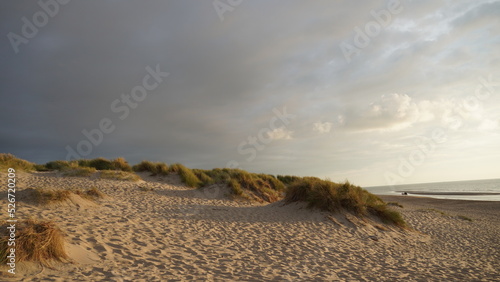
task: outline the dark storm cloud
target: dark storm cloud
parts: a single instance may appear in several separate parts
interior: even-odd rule
[[[136,2],[132,1],[71,1],[60,8],[27,44],[20,44],[17,55],[7,37],[10,31],[21,35],[22,17],[30,18],[41,8],[33,1],[1,2],[0,48],[1,150],[38,162],[66,158],[66,145],[75,148],[79,142],[86,139],[81,130],[97,129],[102,118],[109,118],[115,127],[113,133],[103,135],[103,143],[93,147],[91,157],[125,157],[133,163],[145,159],[180,163],[207,168],[224,165],[234,159],[244,168],[265,172],[327,175],[327,171],[343,173],[343,166],[350,176],[384,161],[384,156],[371,153],[364,148],[375,150],[392,142],[396,151],[401,146],[400,139],[443,123],[439,112],[451,110],[451,98],[463,98],[474,92],[478,77],[494,73],[500,61],[496,52],[500,44],[497,13],[499,1],[401,1],[402,12],[391,16],[390,25],[378,34],[349,61],[340,47],[343,42],[353,43],[357,27],[362,29],[394,1],[341,1],[244,1],[220,19],[211,2],[165,1]],[[145,69],[157,67],[170,74],[124,119],[110,107],[123,94],[128,96],[149,72]],[[268,134],[275,138],[261,150],[253,161],[247,161],[249,155],[238,153],[238,146],[265,129],[276,114],[272,109],[284,110],[298,117],[289,124]],[[492,97],[475,117],[474,124],[483,124],[481,128],[493,128],[498,117],[492,111],[499,99]],[[366,181],[381,182],[374,176],[363,176]],[[375,139],[369,145],[362,139]]]

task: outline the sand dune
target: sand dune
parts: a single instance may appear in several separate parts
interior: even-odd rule
[[[296,281],[311,280],[344,281],[372,280],[413,281],[431,280],[446,281],[492,281],[500,276],[500,209],[498,203],[464,202],[408,197],[387,197],[386,200],[400,202],[405,208],[398,208],[415,231],[403,231],[395,228],[385,229],[380,224],[362,221],[349,214],[331,214],[307,209],[303,204],[285,205],[281,202],[265,205],[240,202],[229,199],[227,188],[214,186],[200,190],[184,187],[176,176],[159,178],[141,175],[145,181],[133,182],[61,176],[50,173],[18,174],[19,190],[30,188],[77,189],[96,187],[108,196],[94,204],[75,203],[44,208],[25,201],[18,201],[18,218],[29,217],[55,221],[66,235],[67,249],[74,263],[55,264],[53,269],[30,263],[19,263],[19,273],[12,277],[0,278],[15,281],[118,281],[215,280],[263,281],[278,280]],[[464,220],[459,215],[468,216],[472,221]],[[7,206],[4,196],[0,205]]]

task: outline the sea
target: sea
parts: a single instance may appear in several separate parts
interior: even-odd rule
[[[444,182],[413,184],[386,186],[363,187],[368,191],[377,195],[401,195],[404,191],[410,196],[416,196],[446,199],[468,200],[485,201],[500,201],[500,179],[489,179],[485,180],[472,180],[466,181]]]

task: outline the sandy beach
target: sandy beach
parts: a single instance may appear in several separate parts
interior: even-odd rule
[[[19,199],[17,206],[17,219],[31,218],[55,221],[65,235],[67,249],[72,261],[67,263],[55,263],[52,268],[29,263],[18,263],[17,274],[11,277],[3,271],[0,281],[186,281],[191,280],[214,281],[472,281],[495,281],[500,275],[500,203],[464,201],[398,196],[383,196],[384,201],[398,203],[404,207],[397,207],[413,230],[406,231],[396,228],[389,228],[361,220],[347,213],[335,214],[307,209],[302,203],[286,205],[281,201],[271,204],[255,204],[231,200],[225,187],[213,186],[200,190],[183,186],[178,176],[156,177],[140,174],[144,181],[136,182],[100,179],[93,177],[63,177],[55,172],[19,173],[17,194],[28,188],[81,189],[95,187],[108,196],[96,202],[79,199],[49,206],[36,206],[28,197]],[[0,206],[7,208],[6,197],[2,196]],[[7,183],[2,173],[2,183]]]

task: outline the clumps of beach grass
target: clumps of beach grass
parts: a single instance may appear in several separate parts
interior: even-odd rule
[[[26,261],[39,263],[46,266],[50,266],[52,261],[64,262],[70,259],[66,252],[64,244],[64,236],[62,232],[53,221],[41,221],[30,219],[27,220],[18,220],[16,224],[16,242],[15,262],[21,262]],[[0,264],[4,265],[11,261],[7,257],[10,253],[9,236],[7,227],[11,225],[4,220],[0,225],[2,236],[0,236]]]
[[[286,175],[277,175],[277,179],[281,181],[283,184],[288,185],[296,181],[301,179],[302,178],[298,176]]]
[[[172,164],[170,167],[170,171],[178,174],[183,182],[188,186],[190,187],[197,188],[201,187],[203,183],[196,175],[192,170],[179,163],[175,163],[177,164]]]
[[[46,205],[57,202],[62,202],[67,200],[70,199],[71,193],[73,193],[69,190],[62,190],[40,189],[32,189],[32,194],[34,198],[33,200],[38,204],[42,205]]]
[[[309,207],[332,212],[337,212],[344,210],[351,212],[358,216],[362,216],[373,215],[379,217],[383,222],[393,224],[400,227],[405,227],[406,223],[400,213],[389,208],[387,204],[381,199],[358,186],[352,185],[347,181],[344,183],[337,183],[313,177],[305,177],[296,181],[289,185],[286,191],[285,200],[288,203],[300,201],[307,202]]]
[[[85,191],[81,190],[74,190],[73,192],[83,198],[94,201],[97,199],[103,198],[106,195],[100,191],[95,187],[93,187]]]
[[[11,154],[0,153],[0,168],[4,169],[5,168],[12,168],[16,170],[25,171],[31,171],[35,170],[35,164],[25,160],[18,158]]]
[[[70,162],[61,160],[55,160],[57,161],[52,161],[48,162],[44,165],[47,170],[57,170],[61,171],[65,169],[68,169],[78,167],[78,163],[73,161],[74,162]]]
[[[169,172],[178,174],[185,185],[195,188],[200,188],[216,184],[221,185],[227,185],[230,189],[232,195],[238,198],[261,202],[274,202],[282,199],[285,187],[285,185],[273,175],[250,173],[239,169],[217,168],[211,170],[191,169],[179,163],[176,163],[169,166]],[[151,167],[151,165],[145,162],[141,162],[136,169],[139,167]]]
[[[117,170],[104,170],[100,172],[100,178],[103,179],[119,180],[136,182],[137,181],[141,180],[140,176],[132,172],[121,171]]]
[[[120,157],[121,158],[113,159],[115,160],[110,160],[103,158],[97,158],[88,160],[82,159],[84,160],[78,160],[78,165],[81,167],[89,167],[94,168],[97,170],[112,170],[129,171],[127,172],[133,171],[131,167],[125,159]]]
[[[62,172],[64,176],[75,177],[87,177],[93,175],[96,171],[96,169],[91,167],[70,167],[62,170]]]
[[[227,168],[223,169],[217,169],[202,171],[211,179],[210,183],[225,184],[229,186],[233,195],[250,200],[254,200],[260,202],[274,202],[279,200],[282,198],[285,186],[282,182],[272,175],[252,173],[238,169],[230,169]]]
[[[62,202],[70,200],[72,194],[75,194],[85,199],[94,201],[99,198],[104,198],[104,193],[93,187],[87,190],[75,189],[70,190],[68,189],[64,190],[60,190],[41,188],[35,189],[29,188],[34,202],[39,205],[49,205],[55,203]]]
[[[169,167],[167,164],[159,162],[155,162],[145,161],[145,160],[137,164],[132,167],[133,171],[138,172],[150,172],[152,176],[161,175],[168,175],[170,171],[169,172]]]
[[[197,169],[192,169],[193,174],[194,173],[201,183],[200,187],[201,186],[208,186],[214,184],[216,184],[215,183],[214,179],[207,174],[205,170]]]

